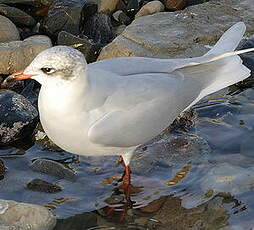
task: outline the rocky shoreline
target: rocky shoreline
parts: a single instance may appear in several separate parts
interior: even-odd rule
[[[60,151],[46,136],[39,126],[39,121],[37,107],[37,99],[40,85],[30,80],[8,85],[1,84],[9,74],[25,68],[34,58],[41,51],[55,45],[66,45],[76,48],[82,52],[89,63],[109,58],[125,56],[135,56],[165,58],[176,58],[200,56],[209,50],[225,30],[238,21],[244,21],[247,27],[246,40],[241,44],[241,48],[254,47],[254,5],[251,0],[215,0],[211,1],[203,0],[96,0],[89,1],[83,0],[0,0],[0,138],[0,148],[4,150],[13,147],[17,147],[23,151],[28,149],[35,143],[47,150]],[[56,223],[56,217],[44,207],[7,200],[0,200],[0,229],[7,230],[52,230]],[[71,181],[76,181],[76,173],[66,166],[66,161],[56,161],[49,159],[34,159],[29,167],[34,171],[51,175]],[[46,181],[35,179],[26,188],[34,191],[49,192],[61,192],[61,187]],[[253,53],[242,55],[243,62],[254,72],[254,57]],[[0,185],[8,170],[0,154]],[[248,87],[253,85],[253,76],[239,86]],[[6,155],[20,154],[16,148],[14,152],[8,150]],[[187,138],[188,144],[194,141]],[[138,160],[133,163],[139,165]]]

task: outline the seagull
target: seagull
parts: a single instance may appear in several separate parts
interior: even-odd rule
[[[250,76],[250,70],[242,64],[242,61],[238,54],[254,51],[254,48],[238,51],[234,51],[242,38],[246,28],[243,22],[239,22],[227,30],[211,50],[201,57],[180,59],[164,59],[140,57],[124,57],[108,59],[89,64],[88,65],[82,53],[75,49],[65,46],[55,46],[40,52],[26,69],[15,73],[8,77],[5,81],[16,80],[33,79],[38,81],[41,85],[38,101],[38,105],[41,123],[48,137],[56,144],[66,151],[80,155],[92,156],[111,155],[119,155],[125,168],[122,185],[124,189],[128,191],[131,172],[129,165],[131,157],[135,149],[158,135],[173,122],[176,117],[204,97],[221,89],[243,80]]]

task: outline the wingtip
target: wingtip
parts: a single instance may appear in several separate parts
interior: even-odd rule
[[[235,24],[230,28],[234,27],[238,27],[241,28],[245,33],[246,27],[246,26],[244,22],[239,22]]]

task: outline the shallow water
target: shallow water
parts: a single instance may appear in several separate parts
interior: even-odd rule
[[[253,200],[254,180],[254,131],[254,89],[248,89],[232,97],[227,89],[202,100],[195,108],[196,115],[194,127],[185,132],[166,132],[137,151],[131,165],[133,170],[133,186],[138,187],[132,196],[133,206],[127,205],[120,189],[117,180],[121,177],[122,167],[116,163],[116,157],[105,157],[93,158],[81,157],[68,165],[76,175],[72,178],[61,179],[60,177],[33,171],[30,166],[35,158],[47,158],[59,160],[73,156],[69,153],[53,152],[42,150],[41,146],[37,144],[25,151],[15,154],[11,157],[4,158],[8,171],[0,182],[0,198],[39,204],[49,207],[58,217],[58,223],[54,230],[115,229],[154,229],[159,230],[178,229],[254,229],[254,204]],[[25,185],[36,177],[61,186],[63,191],[56,193],[45,193],[28,190]],[[13,148],[5,150],[0,150],[0,154],[17,153],[17,149]]]

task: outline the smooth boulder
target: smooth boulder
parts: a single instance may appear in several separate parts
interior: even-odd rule
[[[215,43],[224,32],[235,23],[241,21],[245,22],[247,29],[246,35],[253,34],[254,32],[253,22],[254,18],[254,4],[251,4],[252,0],[244,0],[239,2],[238,0],[222,0],[218,2],[213,1],[198,5],[189,7],[184,10],[175,12],[167,12],[159,13],[149,16],[139,18],[132,22],[124,31],[124,32],[115,39],[102,50],[98,60],[109,58],[125,56],[140,56],[162,58],[176,58],[200,56],[209,50],[209,47]]]
[[[20,40],[20,38],[18,30],[15,25],[11,20],[4,16],[1,16],[0,14],[0,43],[5,42]]]
[[[52,230],[56,224],[56,217],[46,208],[42,206],[24,203],[20,203],[15,201],[8,200],[4,200],[0,199],[0,229],[3,230],[40,230]]]
[[[36,35],[28,38],[23,41],[14,41],[7,43],[1,43],[0,46],[1,59],[0,66],[0,74],[9,74],[18,71],[27,67],[35,57],[39,53],[44,50],[51,47],[52,45],[50,38],[44,35]]]

